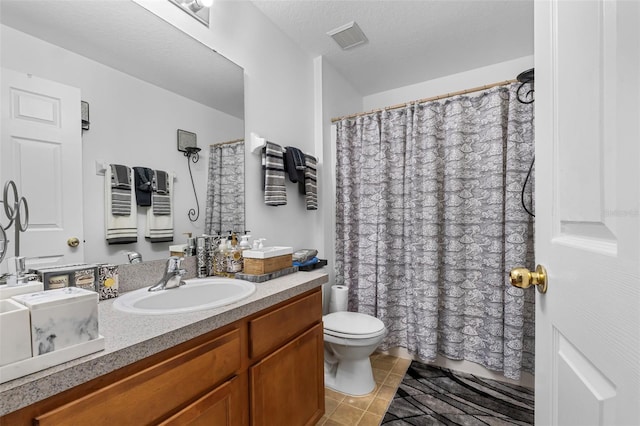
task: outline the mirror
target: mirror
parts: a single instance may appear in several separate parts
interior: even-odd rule
[[[162,259],[169,255],[169,245],[186,243],[187,234],[199,235],[205,232],[205,205],[207,192],[209,145],[244,139],[244,88],[243,69],[136,3],[105,1],[40,1],[2,0],[0,18],[2,25],[2,66],[80,89],[82,101],[88,105],[89,129],[82,132],[82,194],[63,193],[64,199],[83,206],[84,236],[84,262],[127,263],[126,251],[137,251],[146,260]],[[146,207],[137,207],[137,243],[108,245],[105,238],[105,197],[103,168],[105,164],[121,164],[167,171],[175,176],[173,199],[173,242],[151,243],[145,240]],[[189,165],[184,155],[176,149],[178,128],[196,134],[201,161]],[[193,183],[202,214],[196,222],[189,221],[188,210],[197,206],[188,166],[193,171]]]

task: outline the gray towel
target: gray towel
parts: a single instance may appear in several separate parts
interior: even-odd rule
[[[300,182],[304,182],[305,168],[305,163],[304,154],[300,149],[293,147],[289,146],[284,148],[286,149],[284,161],[285,171],[289,177],[289,180],[294,183]]]
[[[160,194],[156,194],[154,193],[152,197],[153,201],[152,200],[153,215],[171,215],[171,202],[170,195]]]
[[[152,169],[141,167],[133,167],[136,199],[138,206],[151,206],[152,184],[154,173]]]
[[[274,206],[285,205],[287,202],[286,196],[285,179],[283,155],[282,146],[267,141],[262,151],[262,161],[264,184],[264,194],[265,204]]]
[[[169,192],[168,177],[168,173],[164,171],[160,170],[154,170],[153,186],[153,190],[159,194],[166,194]]]
[[[152,206],[154,215],[171,215],[171,198],[169,194],[169,183],[168,181],[169,177],[167,172],[160,170],[154,170],[153,184]]]
[[[115,164],[111,164],[111,214],[115,216],[127,216],[131,215],[131,169],[127,166]]]
[[[127,189],[131,189],[131,181],[130,168],[127,166],[116,164],[110,164],[111,170],[111,186],[114,188]]]
[[[316,158],[310,155],[305,154],[305,178],[304,182],[305,186],[305,194],[306,210],[318,210],[317,193],[317,162]]]
[[[158,242],[168,242],[173,241],[173,208],[172,204],[173,180],[173,175],[161,170],[155,170],[154,173],[153,185],[154,191],[152,195],[152,208],[147,210],[147,216],[145,234],[145,239],[153,243]]]
[[[137,242],[137,213],[135,209],[135,203],[133,199],[131,170],[127,166],[117,165],[110,165],[105,172],[104,198],[105,216],[105,236],[108,244],[121,244]]]

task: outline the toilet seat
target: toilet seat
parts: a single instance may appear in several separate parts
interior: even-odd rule
[[[383,322],[377,318],[366,314],[351,312],[336,312],[323,316],[324,328],[324,333],[335,337],[349,339],[367,339],[377,337],[385,333],[386,329]]]

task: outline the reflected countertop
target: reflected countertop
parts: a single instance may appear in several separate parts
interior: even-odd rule
[[[328,281],[328,275],[320,270],[309,272],[298,272],[265,282],[256,284],[256,292],[247,298],[227,306],[195,312],[162,316],[130,314],[113,309],[114,299],[99,302],[99,325],[100,333],[105,339],[105,350],[76,359],[5,383],[0,384],[0,416],[34,403],[145,358],[255,313],[317,287]]]

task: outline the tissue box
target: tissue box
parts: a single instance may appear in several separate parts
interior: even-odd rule
[[[118,293],[119,283],[118,266],[111,264],[98,264],[98,287],[99,299],[102,300],[118,297]]]
[[[0,300],[0,366],[9,364],[32,357],[30,331],[29,309],[22,305],[12,300]]]
[[[13,299],[29,308],[31,319],[31,344],[34,357],[96,339],[99,337],[98,322],[98,296],[96,292],[75,287],[70,287],[35,293],[14,296]]]

